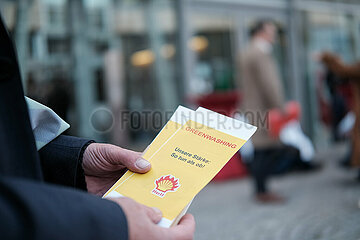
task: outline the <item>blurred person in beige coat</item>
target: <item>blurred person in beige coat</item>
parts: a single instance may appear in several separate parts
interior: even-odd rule
[[[245,52],[241,57],[241,91],[243,95],[243,100],[241,108],[248,121],[259,128],[252,138],[253,143],[255,150],[253,159],[247,164],[254,179],[256,194],[255,196],[258,201],[266,203],[281,202],[285,200],[280,196],[267,190],[267,181],[269,176],[278,173],[282,172],[287,169],[299,160],[299,155],[298,150],[284,145],[277,139],[269,135],[267,116],[268,111],[275,108],[282,109],[285,103],[283,88],[276,64],[272,54],[273,44],[275,43],[277,32],[277,26],[270,20],[263,20],[256,23],[250,31],[251,41]]]

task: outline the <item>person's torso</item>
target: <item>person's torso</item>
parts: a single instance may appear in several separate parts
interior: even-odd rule
[[[278,94],[282,94],[282,88],[276,64],[271,54],[265,53],[252,44],[248,48],[241,57],[241,88],[242,98],[241,109],[251,124],[255,125],[259,128],[252,138],[255,148],[266,148],[280,145],[279,141],[270,136],[268,130],[268,111],[273,108],[279,107],[272,104],[263,96],[262,92],[268,91],[270,84],[272,89],[277,89]],[[266,74],[258,73],[264,69],[266,68]],[[265,77],[265,79],[257,79],[260,77]],[[260,62],[262,66],[258,66]]]
[[[21,177],[35,179],[42,179],[40,164],[30,123],[26,104],[24,98],[24,94],[21,83],[21,79],[18,64],[14,47],[3,22],[0,15],[0,104],[0,176]]]

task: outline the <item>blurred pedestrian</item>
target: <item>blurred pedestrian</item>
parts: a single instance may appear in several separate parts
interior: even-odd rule
[[[267,183],[269,176],[273,174],[282,172],[290,168],[295,162],[299,161],[299,151],[292,147],[283,145],[278,138],[277,140],[269,134],[267,118],[268,111],[272,109],[282,109],[285,103],[284,94],[280,78],[276,64],[272,54],[273,44],[275,43],[277,32],[277,26],[270,20],[262,20],[255,23],[250,32],[251,42],[242,56],[241,61],[242,84],[243,101],[241,107],[250,123],[258,126],[258,130],[254,135],[252,139],[255,150],[253,159],[248,165],[255,181],[256,200],[263,202],[282,202],[284,198],[268,190]]]
[[[352,110],[356,117],[355,122],[352,133],[352,145],[351,164],[356,167],[360,167],[360,106],[360,61],[352,64],[346,64],[336,55],[328,52],[324,52],[326,53],[321,54],[320,59],[326,66],[327,68],[340,78],[347,79],[351,81],[353,92],[353,103]],[[360,181],[360,170],[359,172],[358,178]]]

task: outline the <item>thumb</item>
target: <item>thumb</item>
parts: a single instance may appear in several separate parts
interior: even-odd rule
[[[162,213],[159,209],[154,207],[150,207],[144,206],[145,207],[145,211],[147,215],[151,220],[152,222],[156,224],[160,222],[162,217]]]
[[[178,224],[178,225],[175,226],[170,228],[170,230],[174,239],[181,239],[192,240],[194,236],[195,228],[195,221],[193,215],[189,214],[187,214],[183,216]]]
[[[128,166],[128,170],[129,169],[134,172],[140,173],[144,173],[148,172],[151,168],[151,166],[150,162],[141,157],[137,159],[136,158],[135,164],[134,162],[133,166]]]

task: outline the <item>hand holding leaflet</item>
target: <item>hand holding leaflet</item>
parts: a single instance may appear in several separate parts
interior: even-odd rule
[[[163,218],[159,225],[166,227],[176,224],[180,216],[186,212],[188,206],[197,193],[210,182],[212,178],[216,175],[227,162],[256,131],[256,127],[219,114],[203,108],[200,108],[195,112],[180,106],[169,121],[150,145],[142,157],[151,162],[152,168],[147,174],[138,174],[128,171],[103,197],[112,197],[127,196],[147,206],[159,208],[163,213]]]

